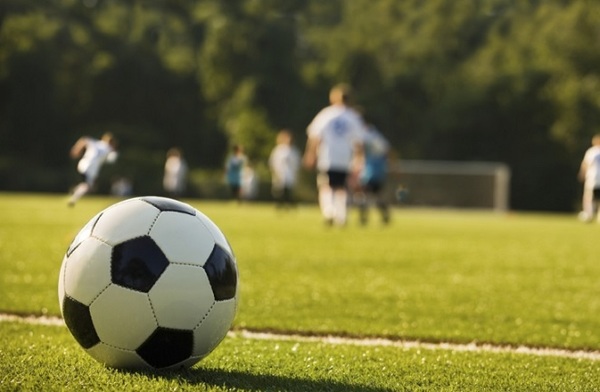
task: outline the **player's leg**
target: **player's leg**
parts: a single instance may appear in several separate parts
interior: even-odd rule
[[[381,218],[383,224],[388,224],[390,221],[390,214],[389,207],[386,196],[384,195],[383,188],[383,183],[379,181],[372,184],[372,193],[375,199],[377,207],[380,212]]]
[[[274,199],[276,208],[281,208],[283,204],[282,197],[283,199],[283,192],[281,187],[279,183],[274,182],[272,185],[272,191],[271,191],[273,198]]]
[[[368,218],[369,200],[367,192],[363,189],[355,194],[355,198],[359,211],[359,221],[361,225],[366,225],[368,222]]]
[[[292,205],[291,190],[291,189],[287,184],[283,184],[281,191],[281,202],[280,200],[281,207],[288,208]]]
[[[355,194],[354,198],[359,210],[359,221],[361,225],[366,225],[368,222],[368,214],[370,199],[369,195],[370,191],[368,182],[366,183],[361,183],[359,190]]]
[[[74,206],[77,201],[91,190],[94,179],[84,173],[80,176],[82,176],[82,180],[75,188],[68,202],[68,206]]]
[[[390,221],[390,213],[389,206],[386,200],[382,199],[380,194],[378,199],[377,202],[377,206],[380,212],[383,225],[384,224],[388,224]]]
[[[591,188],[584,187],[582,199],[582,211],[583,213],[582,220],[588,222],[592,220],[594,216],[594,190]]]
[[[348,196],[346,179],[347,180],[348,173],[339,171],[331,171],[328,173],[329,177],[329,184],[332,191],[332,198],[333,218],[335,225],[342,226],[346,224],[347,216],[347,210]]]
[[[322,215],[325,220],[326,224],[331,225],[333,222],[334,215],[333,206],[333,192],[329,183],[329,177],[328,173],[319,173],[317,177],[318,197],[319,204]]]
[[[347,220],[347,211],[348,193],[345,188],[337,188],[333,190],[333,199],[334,217],[334,221],[336,225],[341,226],[345,225]]]
[[[241,186],[241,182],[239,183],[232,182],[230,185],[230,191],[233,198],[235,200],[239,203],[241,203],[242,199]]]
[[[599,223],[600,223],[600,215],[599,211],[600,197],[600,188],[594,188],[592,192],[592,216],[591,214],[592,219],[596,218]]]

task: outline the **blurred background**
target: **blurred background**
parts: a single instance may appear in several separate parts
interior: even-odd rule
[[[285,127],[293,130],[298,148],[304,148],[306,127],[316,112],[328,103],[328,89],[340,81],[354,86],[357,102],[392,143],[396,159],[419,160],[500,162],[510,168],[510,208],[522,210],[574,211],[580,207],[581,188],[575,175],[592,135],[600,131],[600,2],[556,0],[326,0],[1,0],[0,5],[0,191],[67,192],[78,178],[68,150],[81,135],[100,136],[105,130],[116,134],[121,154],[117,164],[104,166],[97,191],[108,192],[111,183],[122,177],[130,181],[136,194],[160,193],[166,151],[172,146],[182,147],[190,169],[188,196],[225,198],[222,176],[224,160],[232,144],[242,144],[264,188],[257,197],[268,197],[269,178],[266,161],[278,130]],[[304,172],[299,196],[312,198],[313,177]]]

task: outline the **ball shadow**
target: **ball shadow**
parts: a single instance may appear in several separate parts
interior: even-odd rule
[[[153,373],[147,373],[149,377],[168,379],[191,385],[202,385],[212,387],[221,387],[227,389],[254,391],[296,391],[300,392],[313,391],[368,392],[387,392],[391,389],[365,385],[354,385],[332,380],[314,380],[294,377],[290,377],[267,374],[255,374],[246,372],[199,368],[194,368],[185,370]]]

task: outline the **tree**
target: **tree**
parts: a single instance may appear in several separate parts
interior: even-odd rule
[[[591,135],[600,129],[600,102],[597,98],[600,58],[596,19],[600,6],[593,2],[490,0],[486,1],[406,0],[301,1],[249,0],[160,0],[123,2],[119,0],[52,0],[44,2],[5,0],[0,5],[0,185],[1,189],[63,190],[68,184],[66,150],[80,134],[114,130],[122,143],[123,153],[117,170],[128,174],[149,192],[158,188],[165,151],[174,145],[183,146],[191,166],[219,170],[230,143],[244,144],[250,157],[259,163],[265,160],[278,128],[292,128],[299,143],[304,141],[306,124],[327,101],[328,88],[339,82],[349,82],[356,90],[358,104],[388,136],[400,157],[429,159],[502,160],[513,168],[513,208],[571,210],[579,192],[573,174]],[[11,176],[11,167],[21,167],[21,176]]]

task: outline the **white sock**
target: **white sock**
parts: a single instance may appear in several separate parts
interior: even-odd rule
[[[84,195],[88,192],[90,187],[87,183],[81,182],[83,183],[78,184],[74,190],[74,191],[70,199],[70,203],[74,203],[77,201]]]
[[[348,197],[346,189],[338,189],[333,192],[333,200],[334,218],[335,222],[339,225],[343,225],[346,223],[347,215],[347,199]]]
[[[319,203],[322,214],[324,218],[329,220],[334,218],[333,192],[329,186],[321,186],[319,189]]]

